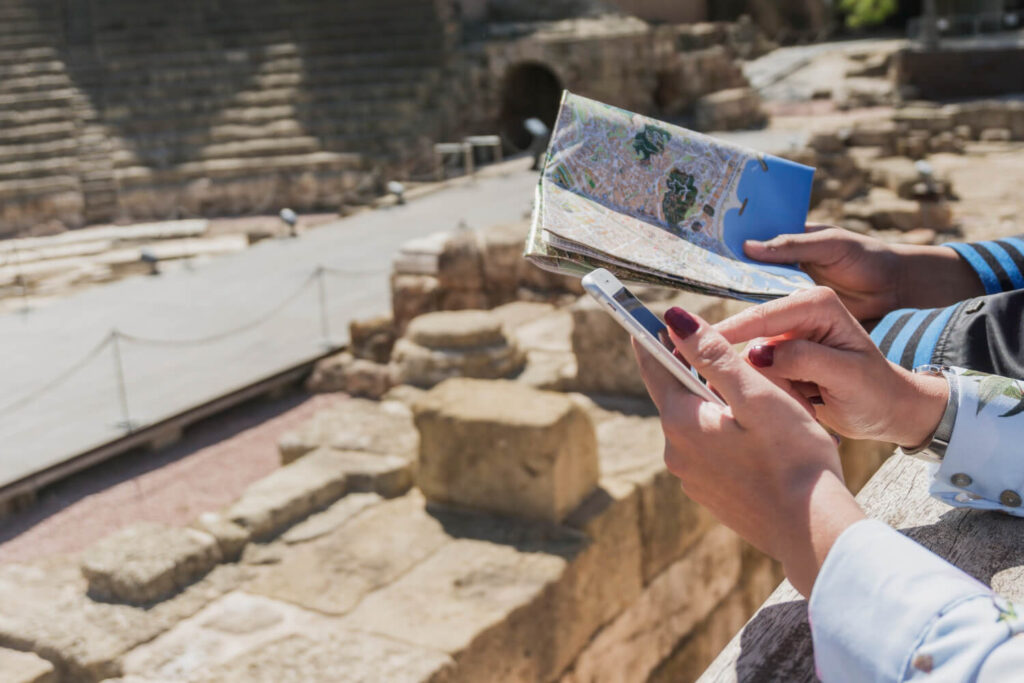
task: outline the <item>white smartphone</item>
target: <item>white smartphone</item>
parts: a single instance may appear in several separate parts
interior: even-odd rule
[[[585,290],[599,302],[628,332],[690,391],[702,399],[722,405],[726,404],[705,385],[698,375],[673,355],[674,347],[665,325],[648,309],[611,273],[604,269],[595,269],[581,280]]]

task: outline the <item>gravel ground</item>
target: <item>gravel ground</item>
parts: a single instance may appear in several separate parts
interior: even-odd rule
[[[267,475],[279,465],[276,443],[281,434],[310,417],[314,412],[347,399],[344,394],[309,395],[297,391],[281,398],[254,400],[191,427],[180,442],[158,452],[136,451],[106,462],[40,491],[37,505],[0,523],[0,563],[24,562],[52,555],[78,552],[96,540],[130,524],[145,520],[183,526],[203,512],[219,509],[237,498],[249,484]]]

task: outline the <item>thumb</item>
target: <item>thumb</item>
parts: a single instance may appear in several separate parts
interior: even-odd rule
[[[834,394],[857,384],[864,373],[859,366],[857,354],[810,341],[799,339],[774,341],[751,347],[748,352],[748,360],[768,377],[815,384],[824,392]]]
[[[798,263],[822,266],[836,262],[841,256],[840,250],[844,243],[836,239],[833,231],[809,225],[809,231],[801,234],[784,234],[763,242],[752,240],[746,241],[743,246],[747,256],[756,260],[772,263]]]

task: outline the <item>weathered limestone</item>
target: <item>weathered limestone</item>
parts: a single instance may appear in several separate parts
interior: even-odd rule
[[[734,533],[723,527],[715,527],[704,535],[692,551],[653,580],[634,603],[599,632],[575,661],[574,669],[565,683],[593,683],[604,681],[644,680],[673,650],[677,642],[708,616],[737,583],[741,569],[741,541]]]
[[[354,320],[349,324],[351,352],[356,358],[377,363],[387,363],[389,359],[396,337],[394,322],[392,315],[383,315],[363,320]]]
[[[383,501],[382,497],[375,493],[350,493],[324,511],[312,515],[307,519],[297,524],[282,534],[281,540],[289,544],[303,543],[327,535],[366,509]]]
[[[348,496],[326,511],[343,518],[340,525],[296,546],[282,556],[281,561],[268,567],[246,587],[247,591],[287,602],[326,614],[344,615],[357,605],[367,594],[394,581],[435,552],[450,540],[440,520],[426,510],[423,497],[415,492],[400,498],[366,507],[351,514]]]
[[[571,653],[559,653],[559,642],[550,636],[558,631],[554,607],[558,599],[544,599],[566,570],[567,558],[538,546],[537,552],[523,552],[511,545],[462,538],[449,543],[387,588],[368,596],[345,621],[352,626],[431,650],[448,653],[456,662],[454,681],[523,681],[550,680],[559,673],[558,663],[571,658]]]
[[[583,297],[570,308],[573,319],[572,346],[577,362],[577,376],[571,384],[572,389],[586,393],[648,396],[639,374],[629,335],[614,318],[589,297]],[[666,301],[644,302],[660,318],[669,307],[677,305],[712,322],[720,320],[723,315],[723,300],[695,294],[685,293]]]
[[[598,479],[597,447],[592,424],[582,409],[565,395],[538,391],[516,383],[452,378],[430,392],[414,407],[415,421],[421,436],[417,484],[430,500],[527,518],[559,522],[591,492]]]
[[[501,318],[504,325],[526,357],[526,365],[516,381],[544,390],[563,390],[569,387],[576,374],[576,360],[572,351],[571,338],[573,326],[571,314],[565,310],[557,310],[550,304],[527,302],[514,302],[494,309],[493,313]]]
[[[6,683],[58,683],[53,665],[49,662],[33,653],[0,648],[0,674]]]
[[[900,198],[892,191],[877,187],[872,189],[866,198],[848,203],[844,206],[844,217],[867,221],[876,230],[893,230],[908,231],[922,226],[920,207],[917,202]]]
[[[288,526],[343,496],[346,492],[349,473],[348,463],[342,454],[328,449],[320,449],[290,464],[284,466],[250,486],[239,500],[229,507],[224,513],[227,518],[249,531],[254,539],[263,539],[275,535]]]
[[[376,636],[340,628],[336,620],[280,602],[235,591],[217,601],[154,641],[136,649],[125,658],[124,671],[140,680],[187,680],[200,682],[259,681],[276,682],[288,680],[309,681],[426,681],[451,666],[446,656]]]
[[[278,444],[283,464],[288,464],[322,446],[337,450],[356,451],[399,456],[411,461],[418,451],[419,436],[413,423],[411,410],[402,402],[391,400],[378,402],[362,399],[352,399],[340,403],[336,406],[318,412],[306,422],[281,437]]]
[[[144,608],[115,603],[96,602],[86,595],[87,583],[77,562],[54,560],[41,564],[0,566],[0,604],[4,605],[3,616],[0,620],[0,646],[35,652],[53,663],[61,680],[78,681],[97,681],[121,674],[119,658],[127,651],[154,638],[222,594],[237,587],[247,570],[237,565],[222,565],[169,599]]]
[[[216,539],[221,552],[222,558],[226,561],[234,561],[238,558],[251,537],[249,531],[243,527],[227,519],[219,513],[211,512],[205,512],[191,525],[196,529],[208,533]]]
[[[431,387],[451,377],[465,377],[491,379],[509,377],[522,369],[525,359],[515,343],[504,330],[501,319],[488,311],[476,310],[463,310],[428,313],[410,322],[407,335],[396,343],[393,355],[396,379],[400,382],[423,387]]]
[[[706,131],[743,129],[761,127],[767,122],[768,117],[762,107],[762,100],[755,90],[745,87],[719,91],[705,96],[698,100],[695,108],[697,129]]]
[[[82,572],[88,583],[89,595],[97,600],[143,604],[161,600],[175,593],[208,573],[222,558],[217,540],[211,535],[195,529],[170,527],[149,523],[140,523],[126,528],[99,541],[86,550],[82,559]]]
[[[356,357],[347,351],[319,360],[305,385],[308,391],[316,393],[343,391],[355,397],[378,399],[394,386],[393,369],[389,365]]]

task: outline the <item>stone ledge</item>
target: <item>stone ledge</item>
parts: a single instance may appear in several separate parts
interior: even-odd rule
[[[31,652],[24,652],[0,648],[0,672],[4,683],[57,683],[56,673],[51,663]]]
[[[169,527],[149,522],[128,527],[99,541],[85,551],[81,564],[82,574],[88,580],[88,594],[97,600],[143,604],[159,601],[175,593],[208,573],[222,558],[217,540],[210,534],[194,529]]]

